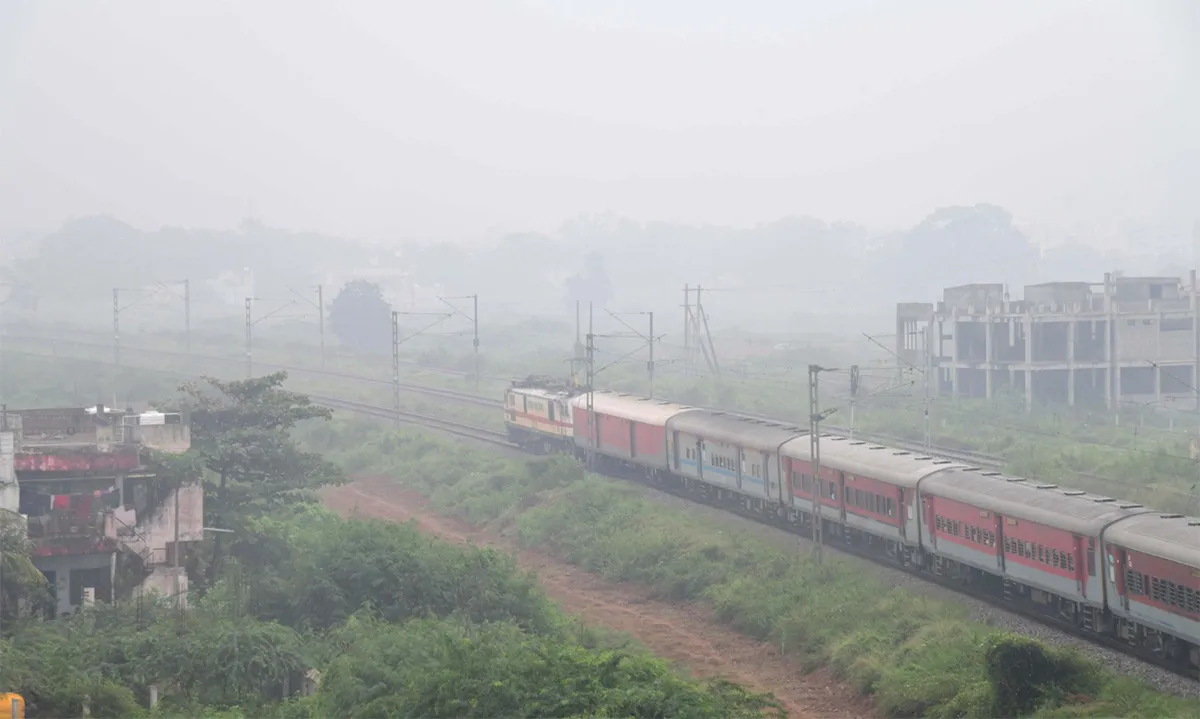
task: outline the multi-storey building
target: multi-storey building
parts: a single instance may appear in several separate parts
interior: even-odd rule
[[[1027,409],[1036,402],[1103,405],[1114,409],[1124,404],[1154,405],[1193,408],[1200,406],[1200,327],[1197,322],[1196,271],[1187,282],[1175,277],[1128,277],[1106,273],[1103,283],[1057,282],[1025,286],[1023,299],[1012,298],[1003,284],[971,284],[945,289],[939,303],[902,303],[897,306],[896,351],[900,370],[926,371],[933,394],[992,398],[1001,392],[1023,393]]]
[[[190,430],[180,413],[127,413],[96,407],[7,411],[0,418],[0,509],[22,514],[32,546],[33,563],[45,574],[56,600],[55,616],[72,612],[89,601],[112,601],[119,592],[115,587],[119,559],[135,557],[136,581],[130,591],[155,590],[166,596],[186,597],[187,575],[176,560],[175,547],[202,540],[203,494],[198,478],[174,488],[145,464],[146,451],[183,452],[190,447]]]

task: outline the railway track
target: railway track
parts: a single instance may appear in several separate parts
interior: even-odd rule
[[[882,433],[865,433],[858,431],[855,436],[866,441],[882,443],[915,452],[927,453],[935,456],[989,469],[1000,469],[1003,465],[1003,458],[997,455],[932,445],[927,448],[924,444]],[[437,397],[458,403],[497,409],[503,405],[500,400],[468,392],[410,382],[400,381],[400,391]],[[394,386],[392,379],[351,374],[309,367],[258,361],[257,367],[383,385]],[[195,361],[201,360],[229,364],[243,364],[245,359],[215,355],[207,355],[154,348],[126,347],[127,352],[142,354],[153,354]],[[54,342],[92,348],[111,349],[111,345],[101,343],[34,335],[9,335],[10,339]],[[778,421],[778,418],[708,406],[698,405],[700,409],[725,412],[768,421]],[[850,436],[849,428],[823,424],[823,429],[831,435]],[[431,368],[415,363],[401,363],[407,366],[442,372],[442,368]],[[489,379],[504,379],[497,376]],[[465,372],[455,376],[465,376]]]
[[[508,439],[506,433],[430,415],[381,407],[367,403],[320,395],[308,394],[314,403],[336,410],[345,410],[380,418],[397,420],[403,423],[430,427],[453,435],[482,441],[493,445],[516,448]]]
[[[1086,634],[1069,622],[1062,621],[1000,601],[994,597],[957,582],[918,571],[884,559],[852,545],[839,543],[825,545],[833,551],[862,558],[884,567],[900,571],[931,584],[945,587],[1005,611],[1058,630],[1064,633],[1134,658],[1187,681],[1194,691],[1200,694],[1200,681],[1170,665],[1154,662],[1130,650],[1120,642],[1107,640]],[[315,403],[337,410],[427,427],[456,436],[484,442],[490,445],[510,449],[520,449],[508,440],[506,433],[436,416],[375,405],[364,402],[323,395],[308,394]],[[617,476],[617,478],[636,482],[657,491],[711,507],[811,540],[808,534],[795,528],[768,521],[761,516],[717,503],[707,502],[693,495],[643,481],[639,477]],[[475,395],[414,384],[415,391],[434,390],[434,394],[451,398],[462,395],[481,400],[487,399]],[[368,378],[324,372],[328,374],[360,380]],[[199,358],[191,354],[166,352],[168,354]],[[496,401],[487,405],[498,407],[503,403]],[[295,368],[301,371],[313,371],[307,368]],[[281,365],[272,365],[281,369],[288,369]]]

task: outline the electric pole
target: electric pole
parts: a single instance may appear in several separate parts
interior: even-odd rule
[[[244,323],[245,321],[245,361],[246,379],[252,378],[252,315],[253,297],[246,297],[244,302],[245,314]]]
[[[652,400],[654,396],[655,382],[655,371],[654,348],[656,338],[654,334],[654,311],[649,311],[649,359],[648,364],[649,386],[649,396]]]
[[[397,311],[392,311],[391,316],[392,344],[392,370],[393,392],[393,406],[396,414],[395,419],[396,424],[399,424],[400,401],[400,372],[399,374],[400,360],[399,352],[400,344],[400,339],[398,319],[399,315]]]
[[[595,460],[595,453],[598,443],[598,434],[594,414],[594,378],[595,374],[594,361],[594,322],[593,304],[589,301],[589,322],[587,335],[586,354],[587,382],[586,409],[588,438],[586,463],[589,470],[594,470]]]
[[[690,300],[690,286],[685,283],[684,292],[685,301],[683,306],[684,310],[684,347],[686,356],[690,359],[690,348],[691,321]]]
[[[316,287],[318,302],[319,324],[320,354],[321,368],[325,370],[326,366],[325,324],[325,319],[323,295],[323,285],[319,283]]]
[[[185,344],[186,352],[190,355],[191,349],[191,309],[190,282],[187,278],[183,280],[184,298],[185,330]]]
[[[450,314],[440,316],[446,319],[456,314],[470,321],[473,327],[473,342],[474,360],[475,392],[479,393],[480,383],[480,367],[478,321],[478,294],[467,296],[445,298],[441,297],[437,298],[454,311]],[[469,317],[448,300],[465,300],[472,299],[473,311]]]
[[[120,345],[119,314],[120,310],[119,303],[119,288],[113,288],[112,293],[113,324],[114,340],[114,363],[116,367],[120,367]]]
[[[478,294],[472,295],[473,307],[472,319],[473,325],[474,372],[475,393],[478,394],[480,390],[480,361],[479,348],[480,346],[478,322]]]
[[[400,411],[400,346],[405,342],[424,333],[457,314],[462,314],[443,298],[438,299],[445,303],[455,311],[448,313],[402,312],[392,310],[391,315],[392,343],[392,373],[394,409],[396,413],[396,422],[399,423]],[[437,318],[433,322],[411,334],[402,337],[400,332],[399,319],[400,315],[411,316],[433,316]]]
[[[828,369],[815,364],[809,364],[810,421],[810,452],[812,461],[814,510],[813,527],[813,535],[818,563],[823,560],[823,525],[822,504],[824,496],[820,460],[820,423],[824,417],[819,408],[819,373]]]
[[[856,398],[859,386],[859,368],[856,364],[850,367],[850,412],[849,439],[854,440]]]

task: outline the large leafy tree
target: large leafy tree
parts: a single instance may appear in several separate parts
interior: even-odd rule
[[[390,342],[391,305],[385,300],[379,285],[362,280],[356,280],[346,284],[330,304],[329,316],[331,327],[341,342],[356,349],[370,351],[385,351]]]
[[[30,556],[30,543],[26,535],[24,524],[20,516],[7,510],[0,510],[0,624],[15,617],[22,599],[29,598],[35,590],[45,585],[45,578],[34,565]]]
[[[202,384],[190,383],[183,386],[183,405],[191,415],[192,449],[199,454],[212,476],[206,484],[205,503],[206,525],[236,530],[244,527],[247,518],[311,499],[311,492],[322,485],[340,482],[345,478],[336,467],[318,454],[302,451],[290,432],[298,423],[310,420],[330,420],[331,410],[312,404],[310,397],[283,389],[286,371],[260,377],[229,382],[206,377]],[[214,578],[221,554],[221,537],[218,533],[214,546],[212,570]]]

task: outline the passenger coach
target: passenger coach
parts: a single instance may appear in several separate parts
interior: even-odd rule
[[[593,449],[601,459],[610,466],[634,469],[652,478],[669,470],[668,456],[667,423],[671,417],[697,411],[684,405],[629,394],[596,390],[591,395],[593,418],[589,418],[587,393],[578,394],[570,401],[575,431],[574,441],[577,451],[583,453]]]
[[[1125,640],[1152,653],[1161,654],[1180,664],[1189,660],[1193,666],[1200,666],[1200,641],[1190,643],[1180,638],[1189,637],[1200,639],[1200,518],[1147,512],[1115,524],[1104,533],[1109,607],[1116,619],[1115,632]]]
[[[1105,602],[1100,550],[1101,537],[1108,527],[1148,510],[1138,505],[1076,491],[968,468],[933,475],[920,484],[925,514],[923,533],[925,543],[934,556],[934,573],[987,583],[979,571],[1005,581],[1001,588],[1006,598],[1038,605],[1043,611],[1069,619],[1091,630],[1100,626]]]
[[[705,410],[696,410],[675,415],[667,422],[673,472],[688,482],[699,482],[707,493],[721,501],[735,496],[744,508],[759,513],[767,513],[769,503],[775,502],[781,491],[780,447],[804,431],[792,426]],[[768,510],[775,514],[774,505]]]

